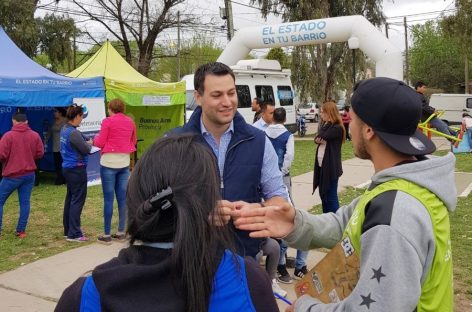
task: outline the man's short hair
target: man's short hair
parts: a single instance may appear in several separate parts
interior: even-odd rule
[[[255,100],[258,105],[262,105],[262,101],[261,98],[257,97],[254,97],[253,100]]]
[[[261,112],[265,112],[267,110],[267,106],[275,106],[274,102],[270,101],[267,101],[263,102],[260,104]]]
[[[283,124],[286,120],[286,111],[283,107],[279,107],[274,110],[273,119],[275,123],[279,124]]]
[[[14,120],[17,122],[25,122],[27,121],[27,117],[26,114],[22,113],[18,112],[20,113],[15,113],[12,118]]]
[[[415,83],[415,90],[416,90],[421,87],[425,86],[425,83],[421,81],[419,81]]]
[[[225,64],[218,62],[211,62],[200,66],[196,71],[194,75],[194,88],[201,96],[204,92],[204,85],[205,79],[207,75],[223,76],[230,75],[235,82],[235,76],[231,68]]]

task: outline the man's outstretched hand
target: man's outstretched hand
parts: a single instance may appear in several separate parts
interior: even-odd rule
[[[283,238],[292,232],[294,226],[295,210],[289,203],[279,206],[268,206],[262,207],[259,205],[249,204],[241,202],[238,202],[231,214],[235,225],[238,229],[250,231],[250,236],[255,238],[258,237],[266,237]]]

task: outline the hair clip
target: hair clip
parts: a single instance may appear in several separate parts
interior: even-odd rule
[[[160,208],[161,210],[165,210],[171,207],[172,205],[171,199],[173,198],[173,194],[172,190],[170,186],[168,186],[168,187],[150,198],[149,201],[153,208],[156,209]]]

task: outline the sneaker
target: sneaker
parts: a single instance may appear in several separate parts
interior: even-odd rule
[[[273,279],[272,282],[272,288],[273,292],[278,294],[279,295],[283,297],[285,297],[287,296],[287,292],[280,287],[276,279]]]
[[[308,274],[307,268],[308,267],[304,266],[300,269],[295,269],[294,271],[294,275],[293,277],[298,280],[302,279],[306,274]]]
[[[27,235],[28,234],[24,231],[17,231],[15,234],[15,236],[21,239],[25,238]]]
[[[104,244],[108,245],[112,244],[112,239],[110,235],[99,235],[97,239],[98,242]]]
[[[285,265],[278,265],[277,270],[278,275],[277,276],[277,280],[282,283],[286,284],[290,284],[294,282],[293,281],[290,275],[287,270]]]
[[[126,233],[121,232],[117,232],[117,233],[111,235],[111,238],[118,240],[125,240],[126,238]]]
[[[89,240],[87,237],[83,236],[75,238],[67,238],[66,240],[70,242],[77,242],[81,243],[86,242]]]

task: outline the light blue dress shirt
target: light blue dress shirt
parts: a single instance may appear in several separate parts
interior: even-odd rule
[[[273,197],[278,196],[282,197],[288,201],[288,192],[283,182],[283,178],[278,166],[278,157],[269,139],[266,136],[265,140],[265,144],[263,162],[261,172],[261,184],[263,199],[267,200]],[[205,140],[209,144],[217,158],[221,181],[221,186],[223,186],[223,176],[226,153],[234,130],[234,125],[232,121],[230,125],[220,138],[220,144],[218,144],[210,132],[208,132],[203,123],[202,118],[200,121],[201,132]]]

